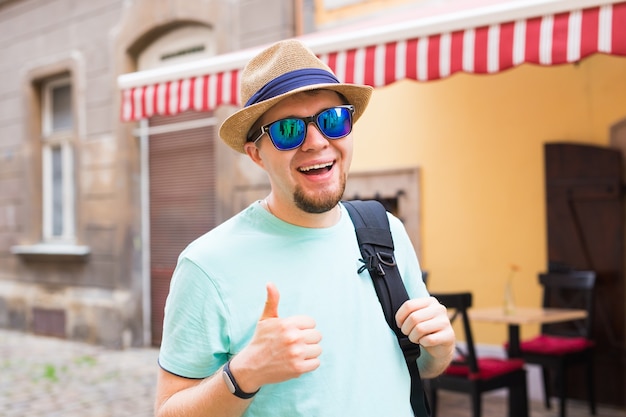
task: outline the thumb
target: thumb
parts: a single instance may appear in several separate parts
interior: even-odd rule
[[[262,314],[260,320],[261,321],[271,318],[278,318],[278,306],[280,297],[280,293],[274,284],[270,282],[266,285],[267,293],[267,297],[264,309]]]

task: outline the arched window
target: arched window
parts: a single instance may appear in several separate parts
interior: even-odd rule
[[[180,27],[171,30],[158,38],[142,51],[138,58],[138,70],[142,70],[149,69],[196,60],[200,58],[207,58],[215,55],[214,36],[212,29],[208,27],[194,24]]]

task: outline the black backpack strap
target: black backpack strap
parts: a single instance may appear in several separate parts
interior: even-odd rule
[[[364,265],[360,268],[359,272],[368,269],[385,316],[386,321],[397,337],[408,367],[411,378],[411,403],[415,416],[422,417],[430,416],[430,409],[427,401],[416,361],[420,354],[420,346],[411,342],[401,331],[396,324],[395,314],[403,303],[409,299],[408,295],[395,261],[393,240],[387,215],[386,210],[382,204],[375,200],[363,201],[359,200],[343,201],[354,225]]]

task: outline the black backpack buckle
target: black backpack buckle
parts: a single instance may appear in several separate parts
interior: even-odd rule
[[[396,262],[393,253],[383,252],[376,252],[374,255],[370,256],[365,260],[361,259],[360,260],[364,264],[358,269],[358,273],[360,273],[366,269],[371,272],[375,272],[378,276],[385,277],[385,272],[384,267],[392,268],[396,266]]]
[[[368,260],[368,271],[374,271],[380,276],[385,276],[385,272],[384,267],[392,268],[396,266],[396,262],[393,253],[383,252],[377,252],[372,256]]]

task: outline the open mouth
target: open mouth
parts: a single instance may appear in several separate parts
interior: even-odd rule
[[[334,162],[327,162],[327,163],[311,165],[312,166],[303,167],[299,168],[300,172],[306,175],[318,175],[330,171],[332,167],[334,164]]]

